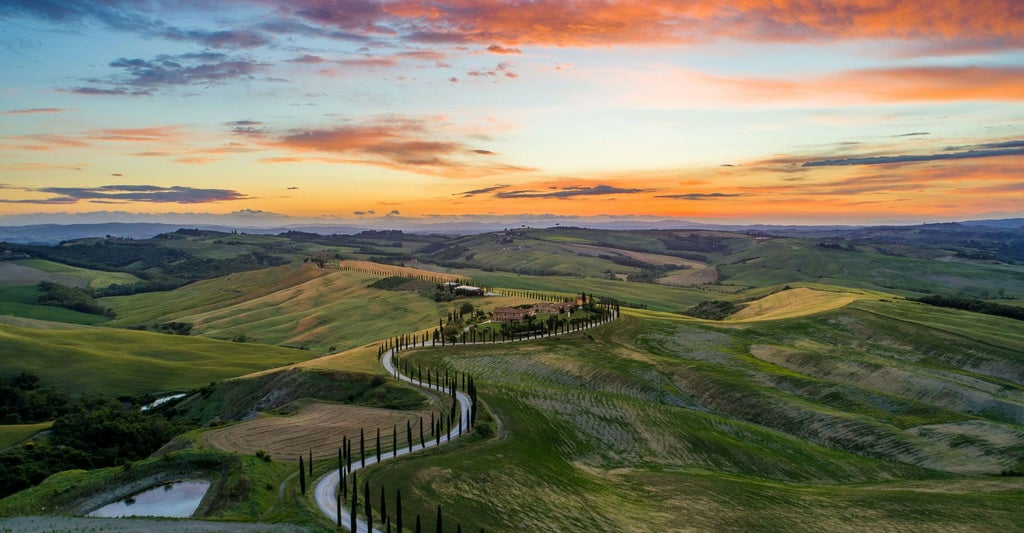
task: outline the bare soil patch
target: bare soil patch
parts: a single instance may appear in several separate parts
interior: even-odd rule
[[[207,444],[222,450],[250,454],[262,449],[273,457],[291,461],[312,451],[314,458],[335,457],[344,437],[357,440],[362,428],[366,438],[366,449],[368,454],[375,449],[376,429],[381,428],[382,448],[390,449],[392,426],[397,426],[399,447],[406,443],[405,430],[407,420],[415,426],[414,439],[418,438],[418,419],[422,416],[428,420],[425,425],[429,426],[430,412],[407,412],[347,405],[316,403],[301,408],[298,413],[286,416],[265,414],[255,419],[208,432],[204,437]]]

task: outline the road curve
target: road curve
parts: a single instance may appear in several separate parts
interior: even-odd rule
[[[340,481],[340,470],[336,469],[322,477],[316,484],[314,494],[319,509],[335,523],[338,523],[338,513],[341,513],[340,524],[345,528],[349,528],[351,521],[351,511],[343,507],[338,509],[336,497]],[[456,398],[458,403],[462,428],[460,433],[459,425],[453,422],[451,432],[440,437],[440,445],[470,432],[469,422],[471,401],[467,393],[456,390]],[[427,386],[397,371],[394,365],[394,357],[398,351],[395,347],[382,354],[381,362],[388,374],[408,383],[448,395],[450,391],[439,385]],[[437,438],[425,441],[425,445],[414,444],[411,449],[407,446],[390,453],[381,455],[381,463],[396,456],[402,456],[438,445]],[[371,533],[366,521],[357,517],[357,528],[353,533]],[[366,457],[365,463],[367,467],[377,463],[376,454]],[[351,468],[353,472],[363,468],[361,461],[353,461]],[[610,318],[591,327],[595,327],[618,318],[618,313],[613,312]],[[372,533],[384,533],[381,529],[374,527]],[[580,330],[565,332],[572,333]]]

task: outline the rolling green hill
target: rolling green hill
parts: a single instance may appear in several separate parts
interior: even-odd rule
[[[38,327],[13,326],[0,323],[0,350],[4,355],[3,375],[11,375],[26,372],[40,377],[47,385],[78,393],[90,392],[114,396],[197,388],[209,383],[259,370],[281,366],[305,360],[315,355],[308,351],[268,346],[109,328],[83,327],[52,329],[43,324]]]
[[[3,374],[31,372],[55,387],[114,395],[190,389],[255,372],[208,396],[196,395],[182,404],[207,418],[256,412],[260,398],[281,398],[273,369],[288,366],[353,373],[377,383],[376,341],[430,328],[460,301],[439,303],[412,290],[373,288],[370,284],[390,274],[337,268],[336,257],[421,265],[489,287],[572,295],[582,292],[621,300],[626,317],[591,331],[529,342],[422,349],[402,354],[427,368],[472,373],[488,413],[480,435],[362,473],[375,487],[401,488],[407,517],[420,513],[430,526],[437,505],[468,530],[775,530],[1019,530],[1019,502],[1024,500],[1024,478],[999,474],[1024,472],[1024,322],[904,300],[929,293],[1015,301],[1024,297],[1024,267],[1000,233],[971,241],[972,230],[944,227],[933,230],[834,230],[812,237],[798,232],[610,231],[573,228],[520,229],[456,238],[375,232],[346,237],[293,233],[265,236],[183,230],[133,249],[133,244],[103,240],[71,243],[54,255],[85,249],[88,261],[101,261],[106,246],[141,255],[124,270],[160,278],[159,256],[208,269],[174,290],[101,298],[118,316],[104,327],[74,325],[86,319],[64,309],[35,306],[35,286],[0,287],[0,329]],[[316,510],[298,494],[294,471],[274,463],[259,475],[258,496],[232,519],[304,516],[303,523],[320,524]],[[16,266],[91,283],[131,283],[119,275],[34,259]],[[722,305],[724,320],[700,320],[679,313],[709,300]],[[524,298],[490,297],[470,300],[480,308],[525,303]],[[169,322],[188,326],[189,337],[153,332]],[[11,443],[24,438],[30,427],[0,430]],[[318,254],[331,258],[326,269],[302,260]],[[266,257],[290,263],[261,269]],[[318,474],[333,466],[326,459],[316,464]],[[175,443],[202,441],[191,433]]]
[[[1016,321],[967,313],[948,313],[911,302],[868,298],[825,312],[811,299],[805,314],[772,321],[728,325],[644,311],[587,334],[505,346],[435,348],[406,352],[414,363],[472,373],[489,410],[500,420],[501,439],[436,451],[428,457],[409,459],[374,469],[369,481],[402,490],[404,504],[427,517],[436,503],[454,511],[464,527],[506,532],[524,527],[551,530],[598,529],[623,530],[732,529],[759,530],[996,529],[1016,523],[1016,500],[1024,496],[1023,479],[997,477],[1001,471],[1024,470],[1024,330]],[[975,512],[961,513],[965,500]]]
[[[116,325],[133,326],[172,322],[193,323],[192,334],[216,339],[236,339],[244,337],[246,342],[308,348],[317,354],[348,349],[385,338],[436,325],[438,318],[447,312],[448,306],[410,292],[379,290],[367,286],[378,278],[352,270],[321,269],[312,264],[293,264],[202,281],[169,292],[140,294],[102,299],[102,304],[113,308],[118,314]]]

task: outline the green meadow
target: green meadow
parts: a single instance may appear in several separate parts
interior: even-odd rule
[[[961,530],[1012,527],[1016,520],[1015,500],[1024,496],[1024,479],[1000,477],[999,472],[1024,469],[1024,386],[1024,338],[1003,319],[944,315],[912,302],[864,301],[843,309],[779,321],[732,325],[647,313],[573,336],[509,345],[423,349],[406,352],[412,363],[474,374],[482,399],[496,420],[485,423],[499,438],[439,450],[423,458],[410,458],[374,469],[369,482],[403,490],[403,503],[428,518],[436,503],[450,510],[470,530],[509,531],[524,527],[549,530],[598,529],[612,530],[749,529],[785,531],[926,529]],[[956,510],[963,497],[974,509],[967,514]]]
[[[49,329],[42,327],[22,327],[0,324],[0,350],[4,355],[4,375],[12,375],[25,372],[39,376],[44,384],[77,393],[89,392],[115,396],[197,388],[212,382],[260,370],[287,365],[311,358],[314,354],[308,351],[271,346],[147,332],[106,328]]]
[[[419,513],[428,531],[441,504],[449,531],[458,523],[468,531],[640,531],[725,530],[789,531],[1018,530],[1024,497],[1024,337],[1021,321],[928,305],[905,299],[926,294],[952,294],[1018,304],[1024,267],[1006,262],[968,260],[954,249],[915,242],[869,242],[692,231],[600,231],[552,227],[456,238],[400,236],[389,232],[329,238],[187,233],[168,238],[166,246],[212,261],[260,251],[294,259],[290,264],[201,280],[167,291],[99,299],[118,314],[115,320],[35,304],[35,285],[0,286],[2,375],[37,374],[46,386],[115,396],[202,389],[170,410],[219,425],[266,409],[283,416],[319,402],[371,405],[421,405],[426,396],[386,380],[376,359],[378,341],[429,330],[466,300],[483,309],[530,302],[524,295],[439,302],[412,290],[370,288],[379,276],[302,262],[303,256],[326,253],[419,257],[418,265],[471,279],[474,284],[524,293],[590,294],[624,301],[622,319],[588,331],[524,342],[412,349],[401,356],[425,369],[472,374],[482,399],[480,423],[472,435],[436,449],[374,467],[358,476],[372,484],[375,505],[382,485],[391,499],[400,487],[407,527]],[[194,472],[220,479],[205,518],[333,527],[299,489],[293,458],[264,459],[213,449],[204,427],[177,437],[153,457],[122,468],[66,472],[0,502],[0,515],[75,512],[75,506],[108,486],[163,472]],[[38,260],[19,261],[19,274],[72,276],[83,284],[132,283],[130,278]],[[711,299],[729,301],[739,309],[718,322],[680,314]],[[0,449],[30,440],[45,424],[0,426]],[[678,275],[680,287],[628,281],[630,275],[650,273],[652,265]],[[671,264],[704,265],[713,276],[688,276]],[[188,336],[156,332],[171,322],[189,325]],[[314,478],[335,467],[334,459],[316,459]],[[324,439],[322,428],[311,428],[309,439]]]

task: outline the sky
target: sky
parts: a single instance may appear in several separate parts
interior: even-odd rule
[[[183,213],[265,215],[324,221],[451,220],[519,215],[689,220],[718,223],[815,224],[911,223],[1024,216],[1024,3],[1017,0],[694,0],[596,1],[520,0],[2,0],[0,15],[0,224],[77,215],[116,218]]]

